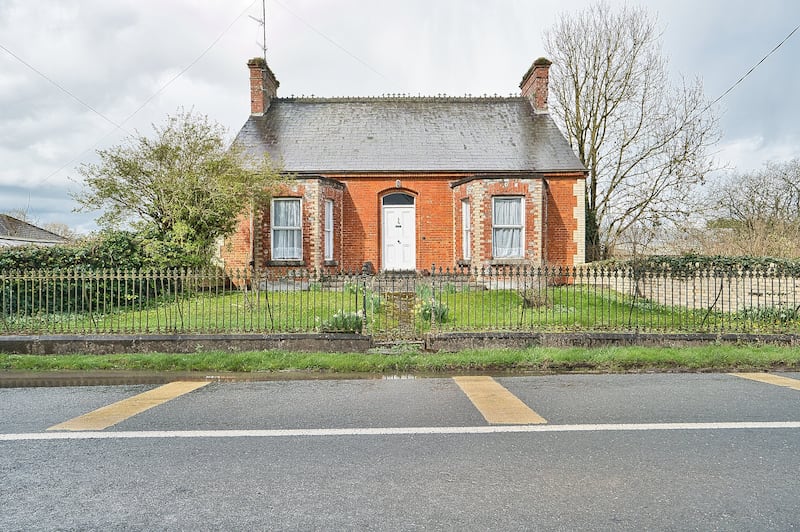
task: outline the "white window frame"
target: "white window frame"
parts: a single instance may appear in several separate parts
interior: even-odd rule
[[[469,199],[462,199],[461,203],[462,225],[462,258],[465,260],[471,260],[471,207]]]
[[[333,231],[334,225],[334,201],[330,199],[326,199],[324,202],[324,261],[334,261],[334,235]]]
[[[524,197],[520,196],[496,196],[492,198],[492,251],[493,259],[519,259],[524,258],[525,234],[525,204]],[[515,200],[519,202],[520,206],[520,217],[519,224],[496,224],[496,206],[498,200]],[[520,234],[519,239],[519,248],[515,249],[515,254],[502,255],[498,253],[496,230],[505,229],[518,230]]]
[[[270,216],[271,215],[270,225],[271,235],[271,260],[276,261],[288,261],[303,260],[303,251],[302,247],[303,237],[302,229],[303,211],[302,198],[297,198],[290,197],[286,198],[275,198],[272,200]],[[299,238],[300,244],[298,256],[284,257],[276,256],[275,247],[275,232],[278,230],[294,230],[299,232]],[[275,219],[276,205],[282,202],[297,202],[300,213],[299,226],[275,226]]]

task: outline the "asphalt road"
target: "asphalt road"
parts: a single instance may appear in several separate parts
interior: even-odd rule
[[[584,375],[496,378],[496,382],[548,421],[538,425],[491,425],[475,402],[453,379],[422,379],[211,383],[98,431],[54,431],[47,428],[153,389],[158,385],[0,389],[0,530],[156,530],[506,530],[543,529],[568,530],[786,530],[800,527],[800,390],[723,374],[657,374],[649,375]],[[800,373],[781,375],[800,382]]]

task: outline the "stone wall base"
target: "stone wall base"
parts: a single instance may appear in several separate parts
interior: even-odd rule
[[[159,352],[164,353],[191,353],[207,351],[244,351],[277,350],[309,352],[366,352],[371,346],[371,337],[354,334],[189,334],[171,335],[162,335],[52,335],[30,336],[0,336],[0,352],[11,354],[103,354]]]
[[[756,334],[734,333],[718,334],[696,333],[661,333],[611,332],[541,333],[497,332],[495,333],[445,333],[428,335],[425,340],[425,348],[432,351],[445,352],[454,352],[466,349],[482,349],[544,347],[583,347],[628,346],[681,347],[714,344],[732,344],[755,345],[762,344],[796,346],[800,345],[800,335],[790,334]]]
[[[113,354],[158,352],[165,353],[192,353],[210,351],[228,351],[233,352],[275,350],[306,352],[366,353],[373,345],[373,337],[354,334],[303,334],[193,334],[171,335],[33,335],[0,336],[0,353],[13,354]],[[672,333],[577,332],[573,333],[490,332],[476,333],[443,333],[427,335],[424,340],[424,350],[434,352],[454,352],[466,349],[484,349],[546,347],[575,347],[642,346],[679,347],[714,344],[769,345],[800,346],[800,334],[756,334],[734,333],[719,334],[691,333],[680,334]]]

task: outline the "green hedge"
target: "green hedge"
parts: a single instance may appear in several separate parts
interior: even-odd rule
[[[27,315],[53,312],[56,308],[67,309],[71,312],[99,312],[113,303],[115,307],[125,304],[140,304],[163,295],[173,294],[181,288],[175,276],[146,280],[121,276],[113,280],[104,274],[101,281],[92,277],[93,272],[128,272],[153,270],[165,271],[191,265],[193,261],[180,258],[180,253],[168,253],[159,248],[157,253],[148,253],[149,244],[134,233],[123,231],[108,231],[71,245],[45,247],[27,246],[9,248],[0,252],[0,270],[4,275],[0,287],[0,312],[6,315],[20,314]],[[22,272],[34,272],[41,279],[34,283],[22,277]]]

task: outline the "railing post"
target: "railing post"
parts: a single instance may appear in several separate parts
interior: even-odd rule
[[[362,323],[362,331],[366,334],[370,333],[367,328],[369,322],[367,318],[367,268],[362,267],[361,274],[362,300],[362,311],[361,315]]]

